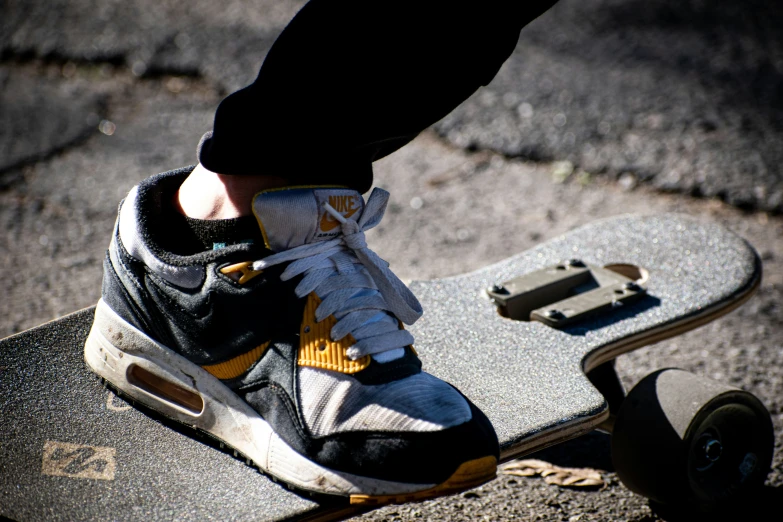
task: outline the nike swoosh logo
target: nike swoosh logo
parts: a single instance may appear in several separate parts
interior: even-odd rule
[[[332,216],[329,212],[324,211],[320,224],[320,230],[323,232],[327,232],[332,230],[337,227],[340,223],[337,219]],[[342,215],[347,219],[349,218],[359,209],[355,208]]]

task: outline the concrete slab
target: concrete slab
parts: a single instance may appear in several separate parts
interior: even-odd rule
[[[32,2],[21,0],[4,0],[1,5],[3,16],[0,22],[0,54],[5,60],[40,58],[62,62],[69,61],[112,64],[130,68],[137,76],[152,76],[166,74],[209,77],[218,85],[229,91],[242,87],[254,79],[266,53],[277,35],[305,2],[268,0],[253,2],[245,0],[179,2],[171,0],[92,0]]]
[[[24,165],[39,161],[67,148],[81,143],[91,134],[96,131],[105,109],[102,96],[88,89],[73,89],[59,81],[27,75],[13,74],[11,68],[0,65],[0,191],[21,177],[21,169]]]
[[[439,133],[461,148],[487,148],[507,155],[542,161],[565,160],[589,173],[604,174],[627,185],[648,183],[659,189],[724,200],[737,207],[783,212],[783,149],[778,145],[783,137],[783,37],[778,29],[783,21],[783,6],[768,0],[709,2],[690,0],[673,4],[666,0],[603,0],[587,3],[576,0],[563,0],[524,31],[514,54],[489,87],[482,90],[436,126]],[[139,0],[25,2],[21,0],[3,0],[0,24],[0,54],[5,62],[35,59],[58,63],[109,64],[141,77],[184,76],[206,79],[222,96],[252,81],[274,39],[304,2],[230,0],[218,3],[201,0],[186,2]],[[37,140],[20,137],[26,147],[38,150]]]
[[[659,189],[707,197],[717,197],[741,208],[756,208],[779,213],[783,211],[783,148],[779,147],[783,134],[783,39],[778,28],[783,20],[783,6],[777,2],[703,2],[695,0],[674,3],[664,0],[603,0],[598,2],[562,1],[523,31],[517,49],[489,87],[475,95],[436,126],[438,132],[459,147],[486,148],[508,155],[537,160],[566,160],[591,173],[604,173],[627,184],[648,183]]]

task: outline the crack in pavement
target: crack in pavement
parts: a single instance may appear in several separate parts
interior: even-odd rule
[[[142,89],[146,84],[158,85],[175,94],[185,91],[199,90],[215,97],[219,95],[219,89],[194,71],[181,71],[176,68],[146,70],[143,75],[136,75],[119,59],[95,60],[73,60],[54,55],[44,59],[31,54],[6,55],[0,65],[0,154],[0,191],[6,191],[24,181],[23,169],[81,147],[93,136],[100,133],[111,134],[114,128],[110,115],[122,107],[135,103],[134,98],[127,96],[127,89]]]

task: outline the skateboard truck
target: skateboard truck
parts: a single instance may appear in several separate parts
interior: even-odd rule
[[[647,290],[640,284],[641,276],[636,281],[625,274],[635,271],[641,275],[640,269],[627,265],[595,266],[576,259],[571,260],[536,271],[493,286],[487,289],[488,294],[498,307],[501,314],[512,319],[526,321],[535,320],[556,328],[561,328],[592,315],[606,313],[642,297]]]

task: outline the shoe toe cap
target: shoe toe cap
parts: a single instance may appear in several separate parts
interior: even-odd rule
[[[424,484],[439,484],[449,479],[462,464],[484,457],[499,457],[498,440],[493,427],[485,415],[471,403],[466,400],[471,413],[470,419],[458,425],[436,431],[380,432],[366,432],[358,431],[344,432],[316,440],[315,457],[320,464],[335,470],[391,481]]]

